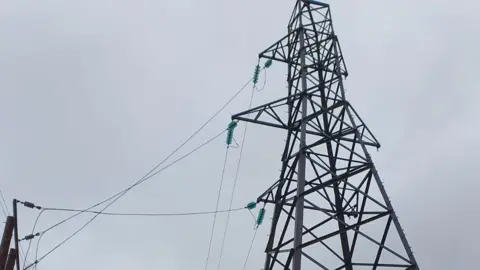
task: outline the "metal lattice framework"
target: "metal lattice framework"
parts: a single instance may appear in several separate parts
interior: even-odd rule
[[[380,147],[379,143],[345,97],[343,79],[348,75],[337,37],[333,29],[329,5],[318,1],[298,0],[288,26],[288,34],[263,52],[260,57],[288,64],[288,96],[232,116],[234,120],[246,121],[287,130],[287,139],[283,154],[280,178],[258,198],[258,202],[274,204],[274,209],[270,234],[266,249],[266,258],[264,270],[277,269],[393,269],[419,269],[413,254],[366,147]]]

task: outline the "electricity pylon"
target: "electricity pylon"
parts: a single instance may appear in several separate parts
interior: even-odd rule
[[[260,54],[260,58],[286,63],[288,67],[288,96],[232,116],[234,120],[245,121],[287,130],[287,138],[283,154],[280,178],[258,198],[257,202],[274,205],[273,217],[267,246],[264,270],[277,269],[307,270],[314,269],[419,269],[417,263],[375,167],[366,147],[380,148],[379,143],[345,97],[343,81],[348,75],[337,37],[334,33],[329,4],[311,0],[297,0],[288,25],[288,34]]]

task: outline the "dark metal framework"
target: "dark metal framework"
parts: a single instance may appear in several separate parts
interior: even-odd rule
[[[280,178],[258,198],[258,202],[273,204],[274,208],[271,229],[267,246],[264,270],[277,269],[307,270],[312,269],[419,269],[413,254],[366,147],[380,147],[379,143],[345,97],[343,80],[348,75],[337,37],[333,30],[329,4],[308,0],[297,0],[294,11],[290,19],[287,35],[260,54],[260,57],[286,63],[288,67],[288,96],[232,116],[234,120],[246,121],[287,130],[287,136],[282,162]]]

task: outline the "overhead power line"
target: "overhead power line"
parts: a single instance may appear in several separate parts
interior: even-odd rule
[[[218,191],[216,203],[216,209],[218,209],[219,205],[224,178],[227,161],[229,149],[227,145],[223,166],[222,171],[221,178]],[[209,267],[208,266],[210,255],[213,239],[216,222],[217,215],[215,213],[211,231],[209,243],[206,260],[205,266],[205,270]]]
[[[225,130],[208,141],[185,155],[159,170],[154,172],[156,170],[172,156],[177,152],[192,139],[207,125],[237,97],[250,83],[254,79],[251,79],[239,90],[218,110],[186,140],[162,161],[136,182],[127,188],[90,207],[83,210],[61,221],[42,232],[40,237],[44,235],[45,233],[75,217],[109,201],[111,201],[93,217],[75,232],[36,261],[31,265],[37,265],[42,260],[69,240],[76,235],[92,222],[97,217],[109,207],[133,188],[151,178],[162,171],[178,162],[209,143],[225,132]]]
[[[239,156],[237,163],[235,175],[233,185],[232,191],[230,197],[229,208],[232,208],[235,193],[239,175],[241,162],[242,158],[247,134],[248,122],[245,125],[242,139],[242,143],[240,147],[240,151]],[[221,265],[224,250],[227,233],[229,225],[230,217],[230,213],[228,213],[225,226],[221,245],[219,258],[217,266],[217,270],[219,270]],[[252,88],[248,109],[252,107],[256,86],[256,82]],[[265,87],[266,81],[263,86],[262,89]],[[265,69],[265,74],[266,72],[266,66]]]
[[[32,239],[35,237],[34,234],[36,227],[41,216],[46,210],[47,209],[42,209],[38,214],[33,226],[33,227],[31,231],[31,235]],[[27,262],[28,255],[30,251],[32,242],[31,239],[28,244],[27,250],[25,254],[24,259],[23,265],[25,266]],[[26,239],[27,237],[23,238]],[[39,240],[37,241],[40,241],[40,237]]]
[[[186,216],[203,215],[214,214],[219,213],[234,212],[247,209],[244,207],[240,207],[242,208],[237,208],[222,210],[211,211],[191,212],[166,213],[128,213],[110,212],[90,211],[86,211],[77,209],[59,208],[43,208],[43,210],[47,211],[59,211],[74,212],[78,212],[82,211],[85,213],[90,213],[103,215],[110,216],[141,216],[148,217],[171,216]]]
[[[83,212],[79,212],[59,222],[43,232],[44,233],[73,218],[100,205],[105,203],[113,199],[118,196],[120,197],[133,188],[140,184],[149,179],[163,170],[158,171],[152,175],[150,175],[164,163],[172,156],[177,152],[187,143],[192,139],[207,125],[237,97],[250,83],[252,80],[251,78],[248,82],[243,85],[241,89],[234,94],[222,107],[218,110],[187,139],[164,159],[151,170],[136,182],[132,185],[125,189],[95,204],[90,207],[85,209]],[[164,168],[165,169],[169,167],[202,147],[212,141],[219,136],[225,132],[225,130],[219,134],[212,139],[203,144],[192,151]]]
[[[33,263],[32,265],[37,264],[49,255],[67,242],[79,233],[109,207],[125,194],[127,192],[135,186],[140,184],[173,165],[190,155],[196,151],[214,140],[224,133],[227,130],[225,130],[220,133],[198,147],[168,165],[144,178],[141,182],[138,182],[126,189],[97,213],[89,220],[72,234],[57,245]],[[58,226],[63,223],[72,218],[80,214],[90,210],[92,207],[86,210],[82,210],[76,214],[50,227],[41,233],[40,234],[41,237],[47,232]]]
[[[1,205],[3,213],[4,211],[5,216],[9,216],[10,214],[9,209],[3,194],[2,190],[0,190],[0,194],[2,202]]]
[[[73,218],[94,208],[110,200],[115,199],[109,203],[106,207],[99,211],[100,213],[102,212],[115,202],[126,193],[135,187],[139,185],[148,180],[154,176],[170,167],[189,156],[200,149],[216,139],[223,134],[227,130],[223,130],[223,131],[213,137],[207,141],[176,160],[157,171],[148,175],[148,176],[144,177],[139,181],[127,188],[119,192],[105,200],[93,206],[86,209],[82,210],[75,214],[53,225],[42,232],[44,234],[49,231],[58,226]],[[96,216],[92,217],[96,219]]]
[[[256,228],[253,235],[249,248],[247,254],[244,264],[243,269],[244,270],[246,269],[250,254],[257,234],[258,228]]]
[[[126,213],[110,212],[90,211],[92,210],[86,211],[78,209],[62,208],[56,208],[35,206],[35,208],[41,210],[37,216],[32,230],[32,234],[22,239],[23,240],[30,240],[28,245],[27,254],[25,257],[27,257],[30,250],[31,245],[31,241],[35,236],[39,236],[38,241],[36,247],[35,257],[35,262],[28,266],[23,269],[28,269],[36,265],[40,261],[38,258],[38,251],[40,242],[42,238],[43,234],[40,233],[34,234],[34,232],[40,217],[45,211],[51,211],[80,212],[96,214],[104,215],[109,216],[132,216],[155,217],[188,216],[206,215],[210,214],[238,212],[239,211],[248,209],[248,206],[244,207],[234,208],[224,210],[210,211],[187,212],[165,213]],[[24,260],[24,265],[26,265],[25,262]]]

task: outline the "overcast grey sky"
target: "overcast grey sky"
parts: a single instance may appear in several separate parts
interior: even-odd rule
[[[97,0],[75,1],[43,0],[0,0],[0,187],[9,201],[14,197],[51,207],[86,207],[125,187],[149,170],[187,137],[250,78],[258,52],[284,35],[294,0],[198,1]],[[346,83],[347,97],[382,144],[380,151],[372,155],[422,269],[474,269],[477,265],[480,237],[475,229],[480,226],[477,171],[480,147],[479,71],[480,52],[480,4],[474,1],[412,1],[330,1],[336,31],[339,37],[350,75]],[[155,218],[101,217],[79,235],[40,264],[40,269],[132,269],[136,267],[155,269],[203,269],[212,217]],[[112,207],[111,211],[201,211],[214,209],[225,145],[222,138],[131,192]],[[250,127],[247,137],[245,153],[234,208],[255,199],[278,176],[283,135],[262,127]],[[249,213],[233,213],[222,269],[241,269],[253,231]],[[232,114],[248,107],[248,95],[246,91],[181,152],[186,152],[224,128]],[[38,254],[44,253],[79,227],[88,215],[57,228],[43,238]],[[285,90],[283,66],[274,66],[266,90],[255,97],[255,103],[260,104]],[[269,225],[260,228],[247,269],[261,269],[264,257],[263,252]],[[221,207],[226,209],[238,150],[228,165]],[[37,213],[21,208],[20,231],[27,235]],[[38,228],[45,228],[67,215],[47,212],[40,220]],[[220,241],[216,236],[211,269],[215,269]]]

